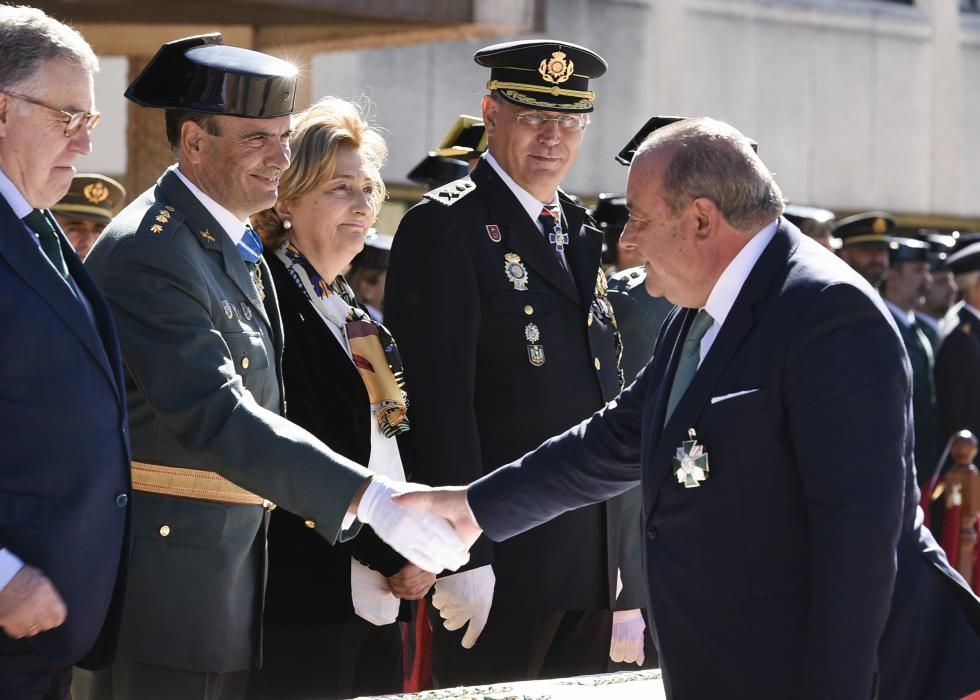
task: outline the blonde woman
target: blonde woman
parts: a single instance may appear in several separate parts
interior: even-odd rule
[[[367,124],[358,107],[339,98],[326,98],[294,117],[291,139],[292,162],[281,179],[277,204],[252,218],[261,235],[276,288],[285,335],[284,378],[288,417],[342,454],[394,479],[406,478],[397,439],[410,428],[405,414],[407,402],[396,345],[384,327],[371,320],[341,274],[361,248],[386,192],[379,173],[388,151],[382,136]],[[269,543],[269,583],[266,603],[264,665],[251,681],[250,698],[329,698],[401,692],[401,644],[397,622],[401,601],[422,598],[435,577],[405,561],[365,527],[354,540],[332,547],[296,516],[276,509],[272,515]]]

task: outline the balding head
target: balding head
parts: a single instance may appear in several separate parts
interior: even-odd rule
[[[669,160],[664,173],[662,195],[673,213],[677,214],[685,206],[698,197],[711,199],[731,226],[742,231],[753,232],[781,215],[784,203],[781,191],[768,169],[752,148],[748,139],[731,125],[708,118],[693,118],[679,121],[650,133],[637,150],[633,163],[656,151],[668,154]]]
[[[730,263],[752,237],[781,214],[783,205],[781,193],[769,172],[740,133],[726,124],[708,119],[691,119],[676,123],[656,131],[641,144],[632,162],[627,188],[627,205],[630,211],[630,219],[620,239],[621,245],[638,249],[647,261],[647,290],[685,308],[698,308],[704,305],[718,279]]]

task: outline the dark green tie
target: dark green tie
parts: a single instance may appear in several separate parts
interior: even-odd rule
[[[664,422],[666,423],[695,375],[700,361],[700,347],[701,341],[707,331],[713,325],[713,319],[706,310],[701,309],[696,315],[689,329],[683,345],[668,401]]]
[[[59,239],[53,227],[41,210],[35,209],[22,220],[38,235],[41,249],[59,273],[68,281],[69,273],[61,248]]]

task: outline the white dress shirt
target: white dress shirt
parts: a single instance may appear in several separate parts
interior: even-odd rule
[[[699,366],[706,356],[731,310],[747,278],[757,262],[763,251],[772,240],[778,228],[778,220],[769,224],[755,234],[728,265],[713,287],[704,308],[712,317],[713,323],[701,340]]]

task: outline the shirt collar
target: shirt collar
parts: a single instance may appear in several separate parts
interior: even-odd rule
[[[180,179],[220,225],[236,247],[241,242],[248,224],[248,220],[242,221],[195,185],[180,171],[179,166],[171,166],[170,170]]]
[[[10,206],[14,213],[18,218],[22,219],[32,212],[34,208],[30,204],[23,195],[18,188],[9,178],[0,167],[0,194]]]
[[[543,203],[516,183],[488,151],[484,156],[488,163],[500,177],[508,188],[512,192],[536,226],[543,206],[558,207],[558,211],[561,211],[557,191],[552,201],[548,203]]]
[[[778,228],[778,219],[766,226],[750,238],[746,244],[725,269],[715,284],[704,307],[711,316],[716,326],[720,328],[729,314],[742,287],[765,248],[773,238]]]
[[[914,316],[914,311],[905,311],[887,299],[881,297],[895,318],[897,322],[906,328],[910,328],[913,326]]]

